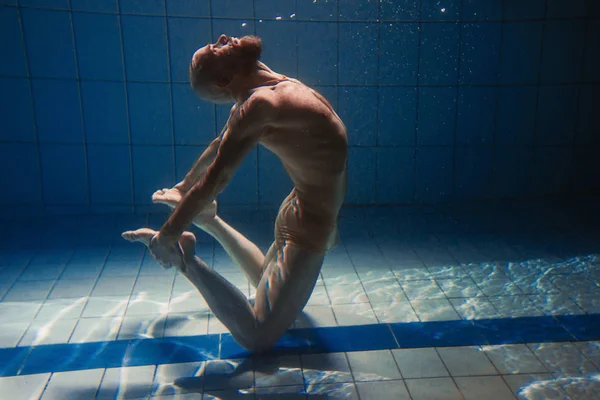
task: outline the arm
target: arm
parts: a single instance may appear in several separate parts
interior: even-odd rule
[[[216,158],[208,168],[204,178],[198,182],[188,191],[160,231],[160,236],[167,238],[171,241],[176,240],[192,221],[193,217],[197,214],[217,196],[227,185],[246,155],[257,143],[270,117],[271,106],[266,100],[255,98],[249,98],[229,120],[226,131],[222,137]]]
[[[209,166],[213,163],[216,157],[219,146],[221,142],[221,138],[220,136],[211,142],[211,143],[194,163],[192,167],[185,177],[182,182],[175,187],[179,189],[184,193],[187,192],[200,178],[206,171]]]

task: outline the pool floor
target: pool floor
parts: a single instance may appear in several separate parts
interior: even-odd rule
[[[201,296],[180,273],[160,267],[142,246],[121,240],[119,232],[144,226],[159,228],[167,215],[68,215],[4,222],[0,263],[0,399],[103,399],[107,398],[156,399],[280,399],[312,398],[377,399],[599,399],[600,387],[600,212],[597,198],[574,202],[482,204],[448,208],[398,207],[344,208],[340,220],[341,243],[327,256],[319,281],[305,310],[272,354],[253,357],[234,344],[226,328],[211,314]],[[272,239],[274,211],[253,211],[224,207],[221,217],[266,250]],[[198,230],[197,255],[251,297],[254,290],[219,245]]]

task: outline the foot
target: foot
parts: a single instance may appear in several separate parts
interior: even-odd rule
[[[151,229],[147,228],[143,228],[133,231],[127,231],[122,233],[122,237],[127,240],[131,242],[140,242],[148,246],[152,238],[157,232]]]
[[[196,239],[192,232],[183,232],[179,240],[180,247],[183,253],[185,263],[186,262],[192,259],[195,255],[195,251]]]
[[[173,209],[176,208],[181,201],[185,193],[177,186],[171,189],[165,189],[156,191],[151,198],[154,203],[164,204]],[[206,207],[199,213],[194,218],[192,222],[197,226],[201,228],[212,221],[216,217],[217,211],[217,202],[214,201]]]

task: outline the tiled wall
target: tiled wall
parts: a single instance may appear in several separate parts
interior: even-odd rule
[[[196,100],[187,83],[187,66],[194,50],[224,33],[232,35],[256,34],[264,39],[263,60],[275,70],[300,79],[322,92],[332,103],[348,126],[350,145],[348,204],[390,204],[433,203],[579,193],[600,189],[600,135],[595,106],[600,85],[600,1],[572,0],[338,0],[0,0],[0,115],[0,182],[4,190],[0,203],[13,209],[53,212],[80,211],[144,211],[151,209],[150,196],[154,190],[173,185],[225,123],[229,107],[218,107]],[[262,148],[251,153],[219,201],[231,205],[277,205],[289,191],[290,182],[276,159]]]

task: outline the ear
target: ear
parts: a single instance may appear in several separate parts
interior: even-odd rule
[[[231,78],[227,76],[224,74],[218,74],[220,75],[216,76],[215,81],[216,85],[221,88],[225,87],[231,82]]]

